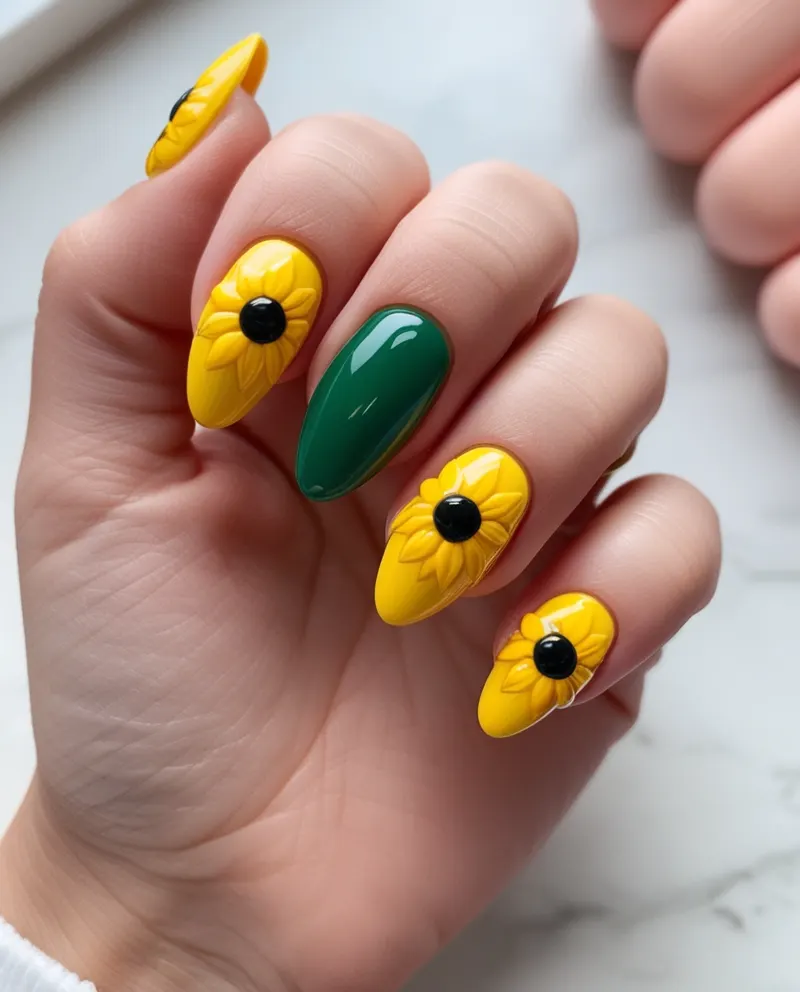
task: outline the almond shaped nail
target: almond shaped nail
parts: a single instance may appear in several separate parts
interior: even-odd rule
[[[437,398],[450,370],[451,352],[443,330],[430,316],[409,306],[393,306],[376,311],[343,346],[324,373],[311,397],[299,438],[296,462],[296,479],[301,492],[312,501],[326,501],[341,498],[367,482],[393,458],[413,434]]]
[[[610,613],[595,597],[582,593],[568,593],[553,598],[535,611],[524,616],[518,629],[498,653],[481,695],[478,707],[478,720],[486,735],[497,738],[512,736],[534,725],[556,709],[568,707],[591,679],[607,655],[615,635],[615,623]]]
[[[314,260],[297,245],[278,239],[269,239],[258,243],[243,254],[214,289],[200,317],[190,352],[187,377],[187,395],[190,408],[196,421],[205,427],[222,428],[235,423],[254,407],[277,382],[303,345],[312,327],[322,300],[322,276]]]
[[[227,104],[238,86],[254,96],[266,70],[269,49],[260,34],[252,34],[229,49],[205,70],[194,85],[181,96],[172,107],[167,124],[150,151],[146,161],[146,174],[151,177],[167,170],[179,162],[200,139]]]
[[[417,495],[392,519],[389,537],[377,577],[375,593],[376,609],[385,622],[399,626],[413,623],[437,613],[480,582],[510,541],[525,513],[530,499],[530,488],[526,473],[517,461],[505,451],[489,447],[478,447],[469,450],[446,464],[437,478],[425,479]]]

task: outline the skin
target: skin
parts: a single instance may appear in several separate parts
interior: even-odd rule
[[[641,53],[635,84],[637,106],[644,131],[654,147],[672,159],[701,166],[697,195],[697,217],[711,246],[734,263],[768,269],[758,305],[763,332],[774,351],[785,360],[800,366],[800,287],[798,283],[800,243],[800,175],[795,137],[800,117],[800,10],[794,0],[591,0],[602,29],[612,44]]]
[[[647,660],[712,596],[720,561],[715,512],[689,484],[662,476],[637,481],[595,509],[596,481],[659,407],[665,376],[664,343],[650,319],[623,302],[599,296],[550,309],[573,264],[576,242],[574,219],[564,195],[523,170],[497,163],[464,169],[426,199],[428,170],[409,139],[375,122],[345,116],[300,122],[273,141],[254,101],[239,93],[218,125],[179,165],[64,232],[48,257],[37,328],[30,421],[17,498],[18,541],[38,765],[29,793],[0,849],[0,913],[41,948],[103,988],[224,992],[364,992],[397,988],[492,898],[550,833],[613,745],[636,720]],[[430,307],[449,330],[458,360],[438,405],[407,450],[368,487],[332,505],[309,505],[292,484],[291,465],[308,390],[365,311],[397,300]],[[372,591],[388,518],[430,469],[477,439],[514,446],[534,481],[536,503],[510,549],[474,596],[417,627],[390,629],[374,614]],[[211,288],[241,251],[266,234],[298,238],[320,261],[327,277],[325,303],[305,349],[261,406],[231,430],[194,434],[184,395],[190,330]],[[615,611],[619,640],[577,706],[508,741],[491,741],[478,728],[474,709],[493,654],[524,613],[557,592],[588,587]],[[498,335],[479,333],[490,320]]]

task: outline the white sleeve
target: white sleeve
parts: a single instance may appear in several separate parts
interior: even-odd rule
[[[0,919],[0,992],[96,992],[95,986],[89,982],[82,981],[76,976],[71,974],[62,966],[48,957],[23,938],[4,920]]]

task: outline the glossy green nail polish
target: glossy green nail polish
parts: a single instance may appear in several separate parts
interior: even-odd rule
[[[334,500],[356,489],[379,471],[407,441],[433,403],[451,367],[449,346],[441,329],[431,318],[411,308],[391,307],[374,313],[334,358],[311,397],[299,440],[296,467],[297,482],[303,494],[314,501]]]

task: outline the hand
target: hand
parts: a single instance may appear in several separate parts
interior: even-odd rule
[[[700,167],[696,201],[697,219],[710,246],[732,263],[770,271],[759,292],[758,314],[767,343],[782,360],[800,366],[800,173],[795,158],[795,135],[800,125],[800,10],[794,0],[591,0],[604,34],[613,43],[642,55],[636,70],[635,86],[637,109],[647,138],[658,151],[678,162]]]
[[[645,662],[713,594],[719,556],[716,518],[703,497],[682,481],[663,477],[638,480],[595,509],[596,482],[652,418],[662,397],[666,367],[663,338],[648,318],[621,301],[593,296],[552,309],[574,263],[577,241],[572,209],[559,190],[518,168],[496,162],[462,169],[429,194],[426,165],[408,137],[366,119],[344,116],[303,120],[272,141],[256,102],[239,90],[212,131],[181,162],[63,233],[47,261],[36,336],[29,432],[18,487],[18,540],[39,769],[0,852],[0,912],[31,940],[103,989],[348,992],[394,989],[485,905],[547,837],[612,746],[636,719]],[[370,483],[334,502],[311,502],[298,492],[292,467],[307,396],[335,355],[371,313],[391,303],[418,308],[448,330],[453,365],[437,399],[406,447]],[[389,627],[375,612],[373,589],[388,519],[452,458],[482,443],[512,454],[533,484],[527,513],[488,577],[467,597],[419,624]],[[324,296],[306,342],[274,391],[233,427],[197,433],[186,403],[186,367],[192,336],[213,288],[249,245],[278,236],[300,245],[324,272]],[[509,740],[492,740],[477,725],[476,706],[496,648],[553,595],[591,591],[613,616],[617,640],[574,706]]]

